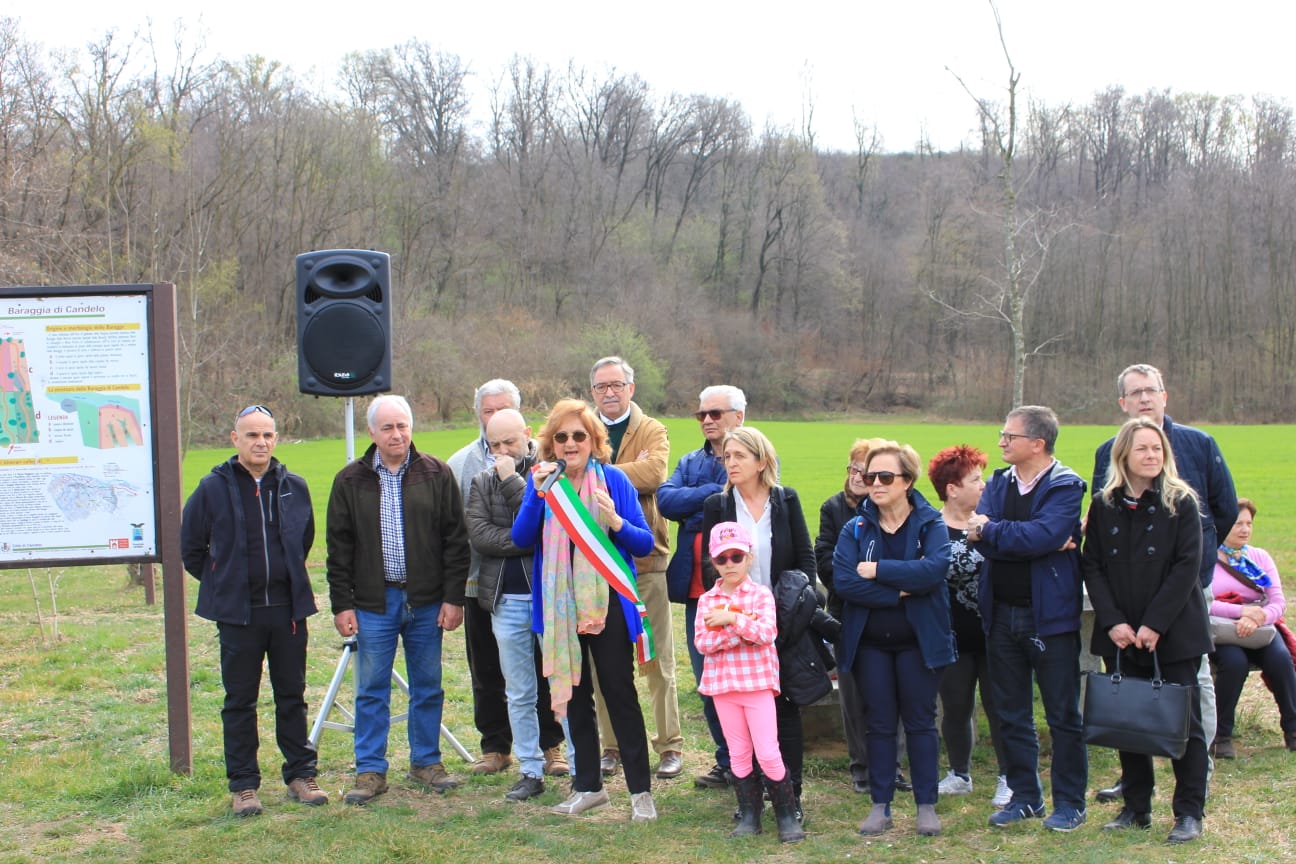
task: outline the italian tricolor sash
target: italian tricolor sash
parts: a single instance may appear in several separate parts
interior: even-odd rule
[[[643,630],[637,642],[638,663],[645,664],[656,658],[651,623],[629,567],[606,533],[601,529],[568,479],[564,474],[543,496],[550,509],[579,551],[616,592],[634,605],[641,618]]]

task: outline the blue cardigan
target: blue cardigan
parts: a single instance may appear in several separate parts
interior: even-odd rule
[[[915,632],[924,663],[933,670],[953,663],[957,656],[951,627],[946,580],[950,564],[950,542],[947,528],[940,515],[916,490],[910,490],[909,497],[914,510],[905,524],[905,559],[877,559],[881,546],[881,532],[876,505],[868,498],[861,504],[860,513],[843,527],[834,552],[833,564],[835,592],[844,602],[838,660],[840,669],[849,672],[871,608],[897,607],[901,604],[900,591],[908,592],[910,596],[904,598],[905,615]],[[861,561],[878,561],[876,579],[862,579],[855,568]]]
[[[647,556],[654,549],[654,536],[647,524],[634,487],[623,472],[611,465],[602,465],[607,487],[617,512],[625,520],[621,531],[609,532],[609,537],[626,562],[632,574],[637,576],[633,558]],[[534,547],[532,590],[532,631],[543,634],[543,614],[542,579],[538,577],[543,571],[542,536],[547,509],[543,499],[536,495],[532,475],[528,475],[523,500],[511,530],[512,540],[518,547]],[[639,613],[631,602],[617,594],[625,618],[631,643],[637,642],[643,628]]]

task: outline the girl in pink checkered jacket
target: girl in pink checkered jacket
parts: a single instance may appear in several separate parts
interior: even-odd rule
[[[796,795],[780,754],[774,697],[779,693],[779,660],[774,643],[777,632],[775,602],[769,589],[752,581],[747,574],[753,563],[751,536],[737,522],[722,522],[713,527],[709,540],[710,556],[721,578],[698,601],[694,644],[705,659],[698,691],[712,697],[729,748],[740,815],[738,825],[729,836],[741,836],[761,833],[762,790],[759,776],[752,771],[753,752],[770,787],[781,842],[803,840],[804,832],[796,819]]]

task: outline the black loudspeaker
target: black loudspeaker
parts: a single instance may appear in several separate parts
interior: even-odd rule
[[[361,250],[325,250],[300,254],[296,257],[297,323],[300,391],[308,394],[332,396],[354,396],[391,391],[391,312],[390,257],[386,253]]]

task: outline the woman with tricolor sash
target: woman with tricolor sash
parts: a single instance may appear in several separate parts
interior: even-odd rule
[[[511,534],[517,546],[534,547],[533,630],[540,635],[544,674],[549,679],[552,705],[558,717],[567,716],[575,751],[575,772],[572,795],[552,810],[563,815],[576,815],[609,803],[599,766],[599,737],[594,706],[591,668],[595,669],[621,751],[633,821],[650,821],[657,816],[651,793],[647,738],[634,680],[635,646],[641,663],[651,661],[651,627],[637,593],[633,558],[650,554],[654,541],[632,484],[620,470],[606,463],[610,455],[606,428],[584,401],[567,398],[556,403],[538,436],[542,463],[533,470]]]

